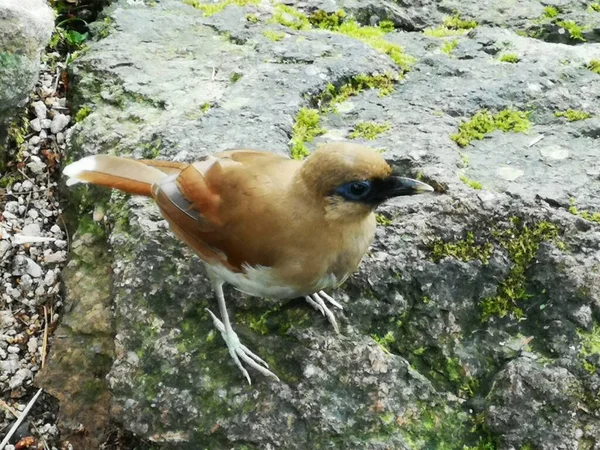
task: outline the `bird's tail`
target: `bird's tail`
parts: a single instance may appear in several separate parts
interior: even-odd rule
[[[69,177],[67,181],[68,186],[78,183],[88,183],[118,189],[124,192],[151,197],[151,188],[153,183],[167,176],[178,172],[188,164],[149,160],[137,160],[108,155],[96,155],[86,157],[65,167],[63,173]]]

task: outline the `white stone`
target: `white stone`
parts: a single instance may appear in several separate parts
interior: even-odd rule
[[[499,177],[507,181],[514,181],[523,176],[524,175],[524,171],[515,168],[504,166],[497,169],[496,172]]]
[[[56,134],[64,129],[68,124],[70,120],[70,116],[67,116],[61,113],[59,113],[55,115],[55,116],[52,120],[52,122],[50,127],[52,134]]]
[[[34,109],[36,117],[40,119],[41,120],[46,118],[47,116],[47,108],[45,104],[41,101],[36,101],[31,104],[31,105]]]
[[[41,236],[41,232],[40,225],[36,223],[32,223],[25,226],[22,230],[21,234],[25,235],[26,236],[35,236],[33,237]],[[27,213],[31,216],[29,217],[35,218],[39,217],[39,213],[35,210],[31,210]],[[34,212],[35,212],[35,217],[34,217],[30,214]]]
[[[42,129],[41,120],[38,118],[36,118],[32,120],[31,119],[30,124],[31,128],[36,132],[40,132]]]
[[[35,262],[29,258],[26,258],[27,265],[26,270],[28,274],[34,278],[38,278],[42,276],[43,272],[41,267]]]
[[[553,160],[561,160],[565,159],[569,157],[569,151],[561,146],[555,145],[542,148],[539,150],[542,157]]]

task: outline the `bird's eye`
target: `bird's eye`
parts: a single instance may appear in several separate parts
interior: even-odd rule
[[[345,184],[336,189],[336,193],[340,195],[347,200],[351,200],[358,201],[365,198],[369,193],[371,189],[371,181],[354,181]]]

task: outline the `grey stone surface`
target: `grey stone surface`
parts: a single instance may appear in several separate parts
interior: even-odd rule
[[[334,294],[344,305],[341,336],[337,336],[323,318],[300,300],[281,304],[225,291],[235,326],[245,344],[266,359],[283,381],[279,384],[255,375],[252,387],[244,384],[204,309],[216,303],[199,261],[172,236],[151,201],[114,194],[103,210],[116,222],[110,238],[116,335],[114,360],[108,376],[112,394],[111,418],[146,439],[164,443],[165,448],[258,449],[461,449],[592,448],[600,443],[599,388],[600,227],[592,215],[600,210],[599,152],[600,76],[585,68],[591,59],[600,59],[600,44],[593,42],[598,17],[578,3],[561,2],[562,19],[588,20],[587,43],[556,43],[552,33],[523,37],[539,26],[543,5],[535,1],[506,2],[328,2],[289,2],[308,13],[314,8],[352,12],[366,25],[388,17],[404,29],[385,35],[388,42],[399,44],[417,61],[389,96],[367,89],[321,117],[326,133],[307,147],[332,139],[347,139],[358,121],[387,121],[392,128],[368,143],[379,150],[400,170],[436,185],[437,195],[396,201],[380,209],[386,219],[358,272]],[[399,70],[388,57],[357,39],[323,30],[294,30],[269,22],[274,10],[269,2],[243,7],[231,5],[211,17],[179,1],[165,0],[152,6],[122,0],[105,11],[116,27],[71,66],[75,108],[90,104],[93,112],[71,130],[68,139],[73,157],[112,151],[139,157],[155,149],[161,158],[191,161],[210,152],[245,146],[289,154],[293,123],[300,107],[310,107],[329,82],[338,87],[357,75]],[[526,134],[496,131],[461,148],[449,137],[481,108],[494,113],[511,108],[530,112],[531,127]],[[435,39],[418,31],[439,25],[454,9],[483,24],[463,35]],[[569,109],[588,111],[592,118],[571,123],[553,114]],[[262,34],[266,29],[286,34],[275,43]],[[517,53],[519,63],[499,62],[500,54]],[[483,184],[477,191],[460,180],[460,175]],[[456,48],[447,55],[440,47],[456,39]],[[456,245],[434,252],[437,241]],[[94,203],[103,202],[93,190]],[[253,13],[259,22],[246,20]]]
[[[15,112],[18,107],[22,107],[35,83],[38,75],[40,54],[46,45],[49,39],[54,26],[54,19],[52,11],[44,0],[4,0],[0,5],[0,87],[0,149],[1,153],[6,135],[6,122]]]

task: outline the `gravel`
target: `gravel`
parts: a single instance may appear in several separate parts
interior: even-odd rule
[[[8,150],[13,166],[9,168],[17,180],[4,188],[0,188],[0,320],[0,436],[4,437],[16,419],[13,412],[22,411],[36,390],[33,385],[33,379],[44,363],[47,350],[45,332],[52,333],[61,311],[61,270],[66,261],[69,240],[64,228],[57,186],[59,162],[64,158],[65,144],[64,134],[72,119],[65,113],[64,85],[58,78],[64,66],[58,53],[49,53],[42,62],[40,78],[30,98],[26,113],[29,120],[29,126],[23,131],[24,141],[19,147],[13,142]],[[6,449],[23,448],[36,448],[56,449],[59,444],[56,417],[46,405],[53,402],[51,397],[45,394],[37,400],[41,407],[32,409]],[[34,442],[27,447],[22,447],[29,442]]]

